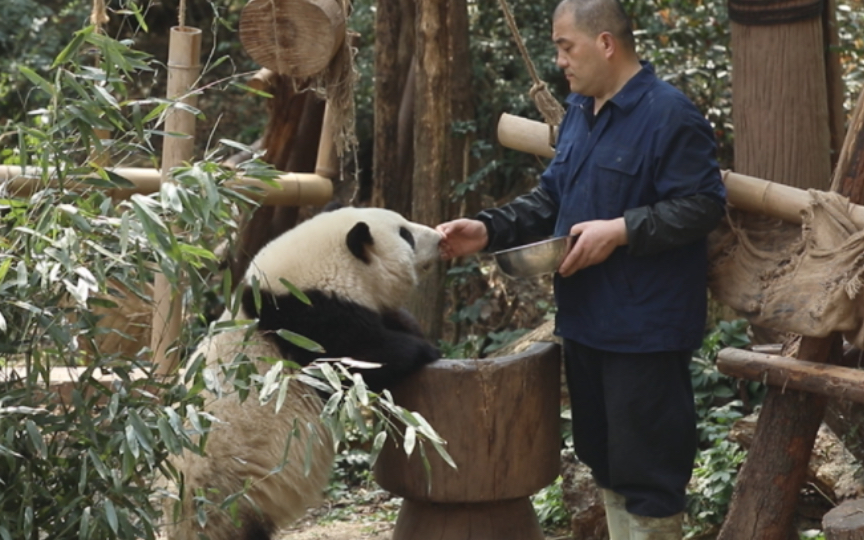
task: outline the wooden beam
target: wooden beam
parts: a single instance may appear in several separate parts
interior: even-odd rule
[[[785,389],[801,390],[807,392],[864,403],[864,371],[846,367],[828,364],[811,362],[798,359],[761,353],[739,349],[728,348],[720,351],[717,358],[717,366],[719,371],[727,375],[760,382]]]

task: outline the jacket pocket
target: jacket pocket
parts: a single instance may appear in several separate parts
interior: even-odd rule
[[[614,218],[623,215],[623,211],[629,207],[629,200],[636,195],[634,191],[643,156],[629,148],[611,145],[606,145],[595,148],[596,178],[596,184],[595,199],[604,218]]]

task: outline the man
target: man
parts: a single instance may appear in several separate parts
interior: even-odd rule
[[[563,0],[554,11],[552,37],[557,49],[556,62],[569,81],[568,111],[560,127],[555,156],[535,189],[502,207],[484,210],[474,219],[459,219],[437,226],[443,237],[441,249],[445,258],[512,247],[551,235],[578,235],[555,277],[556,333],[563,338],[566,373],[571,398],[575,450],[603,490],[612,540],[681,539],[686,486],[690,478],[696,450],[695,410],[688,366],[692,351],[700,346],[705,325],[707,256],[705,238],[724,214],[725,193],[715,156],[716,147],[711,126],[683,94],[655,76],[651,65],[637,58],[631,24],[618,0]]]

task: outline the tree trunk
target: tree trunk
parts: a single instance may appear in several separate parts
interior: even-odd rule
[[[410,216],[411,204],[411,180],[400,167],[400,162],[404,161],[406,152],[410,152],[410,148],[405,148],[401,143],[404,139],[399,137],[400,113],[406,92],[410,92],[408,76],[414,49],[414,3],[407,0],[378,0],[376,5],[375,32],[374,135],[372,205],[391,209]]]
[[[467,0],[451,0],[451,45],[452,57],[461,60],[451,64],[451,73],[452,117],[454,126],[459,126],[451,136],[450,176],[453,183],[466,183],[474,166],[471,156],[471,148],[476,138],[476,134],[473,128],[476,124],[476,113],[473,100],[471,52]],[[480,210],[477,192],[469,191],[453,204],[444,207],[450,207],[445,218],[475,213]],[[449,198],[455,186],[444,186],[445,191],[444,195]]]
[[[450,90],[450,34],[448,25],[451,1],[447,0],[418,0],[416,4],[417,29],[416,60],[416,96],[414,138],[414,162],[412,219],[433,227],[443,221],[443,194],[449,175],[448,164],[451,117]],[[428,336],[433,339],[440,338],[443,320],[443,265],[439,263],[423,278],[419,295],[410,307]]]

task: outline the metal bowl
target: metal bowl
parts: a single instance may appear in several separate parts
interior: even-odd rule
[[[549,239],[493,253],[496,262],[500,269],[507,275],[514,278],[522,278],[535,276],[556,271],[571,247],[574,236],[564,236]]]

